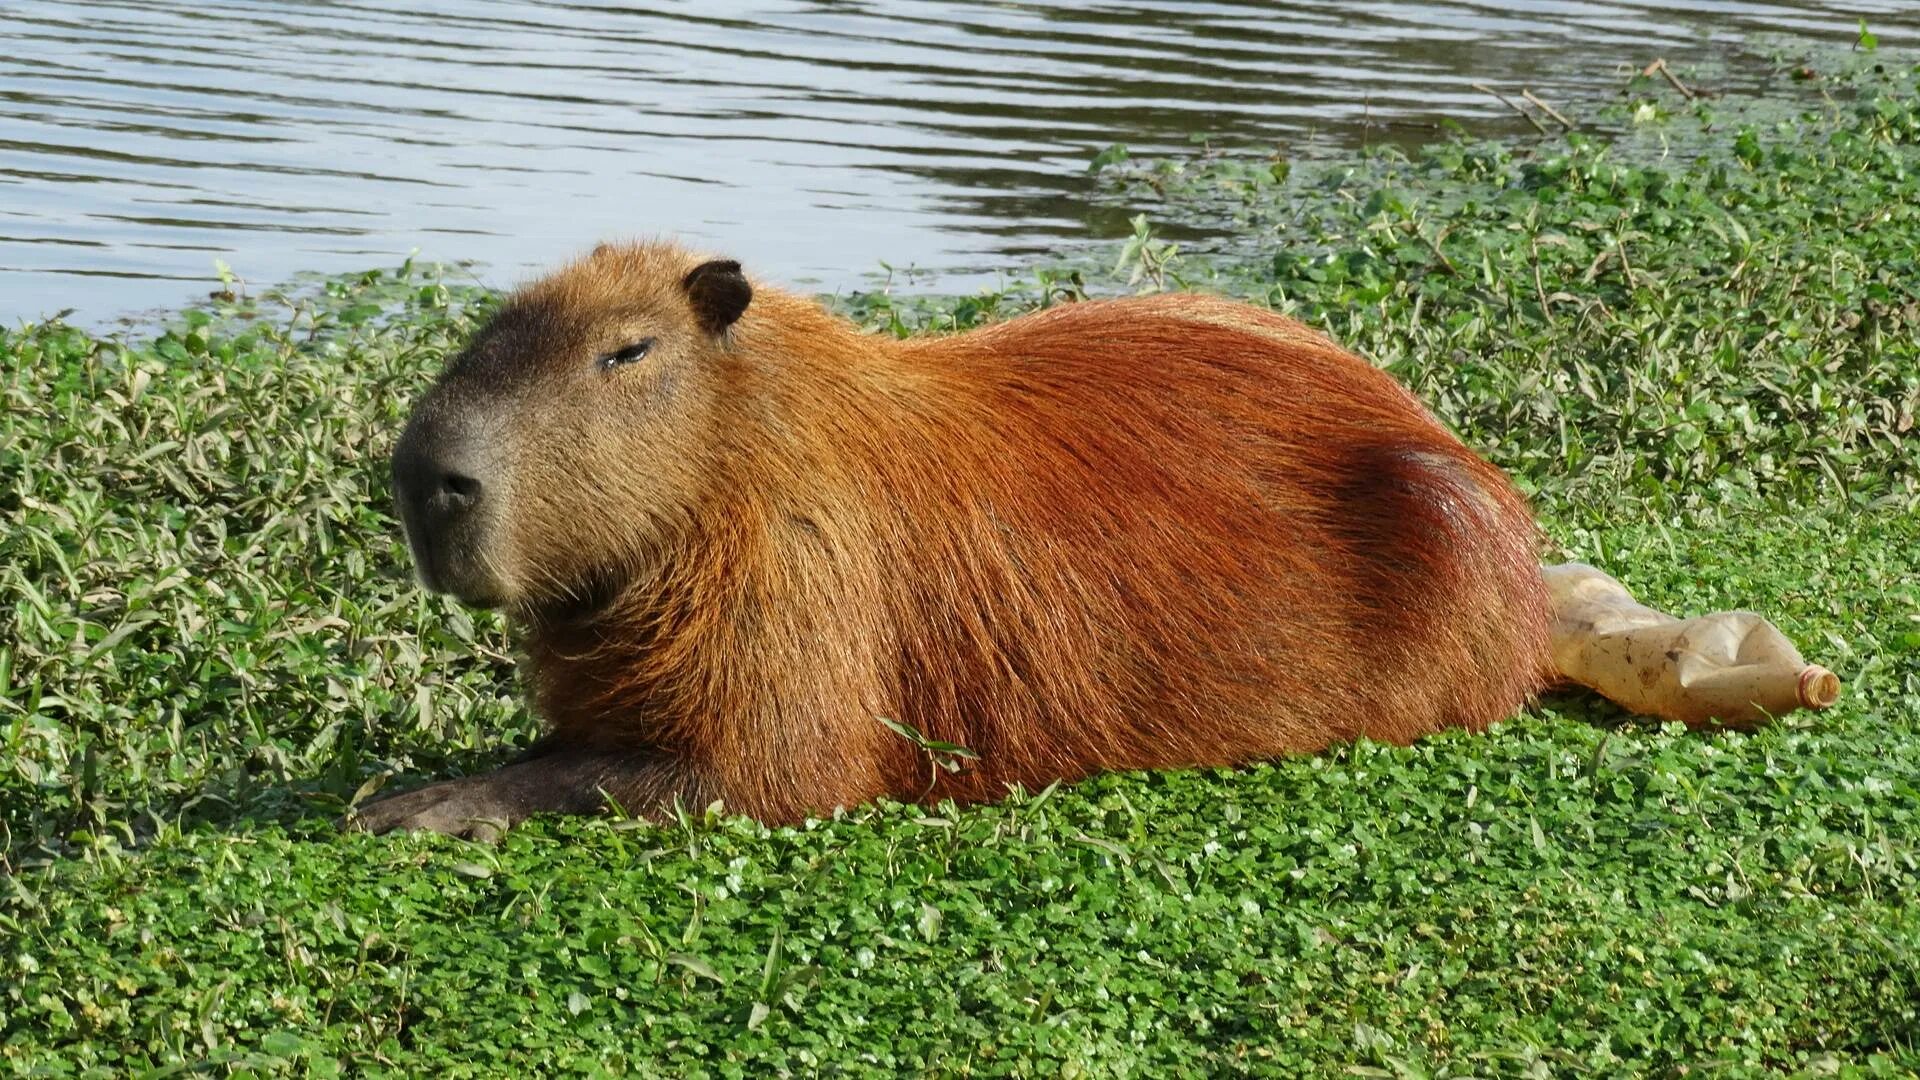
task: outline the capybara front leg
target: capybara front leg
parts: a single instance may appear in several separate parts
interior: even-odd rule
[[[348,813],[345,826],[377,833],[393,831],[430,831],[493,843],[508,829],[536,813],[593,814],[617,808],[642,816],[660,817],[675,805],[700,806],[698,787],[673,760],[654,753],[637,754],[597,750],[537,748],[530,757],[483,775],[442,782],[377,800]]]

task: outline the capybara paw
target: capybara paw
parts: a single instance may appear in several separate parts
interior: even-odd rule
[[[496,842],[518,817],[510,804],[484,776],[448,781],[387,797],[349,811],[342,826],[375,833],[429,831],[489,843]]]

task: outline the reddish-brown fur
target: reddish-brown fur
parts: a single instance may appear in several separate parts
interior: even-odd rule
[[[1402,744],[1448,725],[1478,728],[1510,714],[1537,688],[1546,668],[1547,607],[1530,516],[1519,494],[1388,376],[1288,318],[1243,304],[1189,294],[1067,304],[966,334],[899,341],[862,333],[810,301],[760,286],[732,329],[664,359],[648,398],[674,396],[665,413],[639,421],[634,457],[589,445],[570,465],[517,450],[507,577],[530,584],[507,598],[522,625],[536,707],[553,729],[547,745],[592,762],[580,776],[633,811],[714,800],[768,822],[787,822],[880,797],[979,800],[1103,770],[1241,764],[1363,736]],[[584,330],[636,295],[661,340],[699,332],[662,315],[695,257],[665,245],[602,251],[513,298],[477,349],[514,341],[530,370],[594,337]],[[957,775],[939,771],[880,716],[979,754]],[[591,580],[604,602],[587,613],[565,601]],[[659,471],[656,485],[607,479],[622,470]],[[615,540],[624,517],[648,524]],[[612,505],[585,509],[585,487]]]

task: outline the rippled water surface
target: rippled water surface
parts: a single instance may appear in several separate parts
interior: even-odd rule
[[[481,279],[503,285],[598,238],[665,231],[736,255],[767,274],[828,289],[859,285],[883,263],[932,269],[950,286],[1029,256],[1125,229],[1122,211],[1088,207],[1085,162],[1104,145],[1172,149],[1205,132],[1221,143],[1292,147],[1425,138],[1442,115],[1489,132],[1517,121],[1473,82],[1530,88],[1552,102],[1594,101],[1651,59],[1727,62],[1722,81],[1758,77],[1764,65],[1736,60],[1757,31],[1850,43],[1861,15],[1888,46],[1920,40],[1920,4],[1910,0],[1793,1],[1519,0],[1512,2],[959,2],[955,0],[759,0],[607,5],[517,0],[238,2],[0,0],[0,317],[10,321],[71,307],[94,324],[205,293],[218,258],[252,282],[395,263],[415,249],[429,259],[478,261]]]

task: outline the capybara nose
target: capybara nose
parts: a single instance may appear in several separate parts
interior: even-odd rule
[[[488,490],[484,468],[472,441],[435,430],[434,425],[422,424],[407,430],[394,454],[393,467],[396,494],[404,520],[410,530],[421,529],[437,534],[474,515],[483,502]]]
[[[499,509],[493,505],[504,489],[488,466],[494,457],[461,426],[442,424],[429,415],[411,424],[396,447],[392,462],[397,507],[421,582],[431,590],[451,593],[470,603],[489,607],[501,601],[504,589],[489,547]]]
[[[423,586],[487,608],[502,602],[507,594],[492,545],[507,484],[500,483],[495,449],[458,418],[448,420],[429,404],[407,427],[394,451],[394,502],[399,503],[399,519]]]
[[[441,500],[450,513],[463,513],[473,508],[481,499],[485,487],[480,480],[461,471],[450,469],[440,473],[437,489],[429,498]]]

